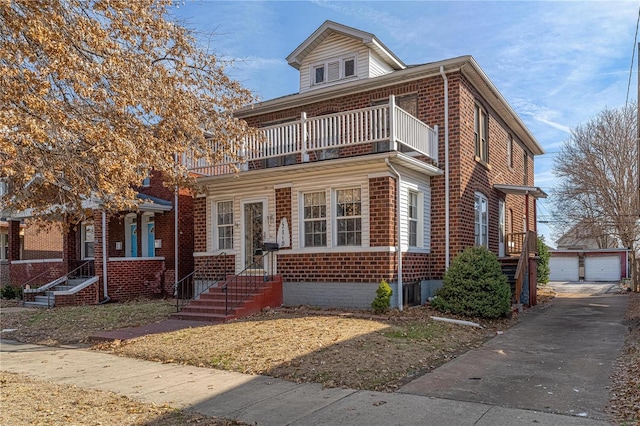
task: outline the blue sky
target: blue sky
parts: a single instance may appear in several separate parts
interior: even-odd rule
[[[298,92],[298,72],[288,65],[285,58],[327,19],[373,33],[406,64],[426,63],[464,55],[472,55],[548,153],[535,159],[536,184],[551,194],[556,183],[552,170],[560,146],[568,139],[571,129],[591,119],[604,109],[624,106],[631,71],[629,101],[636,101],[638,92],[637,56],[632,64],[632,54],[637,51],[635,36],[640,1],[387,1],[185,1],[171,12],[200,33],[200,42],[221,57],[237,60],[227,72],[264,100]],[[553,197],[538,203],[538,219],[550,219]],[[553,246],[558,235],[552,224],[539,224],[539,230]]]

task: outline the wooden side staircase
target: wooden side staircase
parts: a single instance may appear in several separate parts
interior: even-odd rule
[[[520,304],[523,291],[523,286],[529,284],[529,301],[528,305],[532,306],[536,305],[535,282],[530,283],[528,278],[530,277],[529,270],[531,266],[530,258],[537,253],[537,234],[531,230],[524,233],[512,234],[508,234],[506,239],[508,248],[507,252],[507,256],[499,259],[502,266],[502,271],[507,277],[511,288],[512,304]]]
[[[211,287],[196,298],[192,300],[178,312],[171,314],[172,318],[197,321],[205,321],[217,323],[225,322],[233,319],[245,317],[259,312],[266,307],[276,307],[282,305],[282,279],[281,275],[267,276],[266,281],[263,274],[257,275],[229,276],[227,280]],[[234,281],[237,285],[225,287],[225,284]],[[254,289],[250,292],[246,292],[249,288]]]

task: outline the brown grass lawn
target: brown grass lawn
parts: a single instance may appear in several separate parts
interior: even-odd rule
[[[358,389],[393,391],[404,383],[481,344],[487,339],[517,323],[517,318],[488,321],[475,318],[463,318],[482,324],[484,329],[435,321],[429,317],[443,315],[426,307],[416,307],[378,317],[364,311],[317,310],[304,308],[270,310],[244,320],[143,337],[129,341],[97,345],[94,349],[111,351],[120,355],[164,362],[173,362],[246,373],[267,375],[297,382],[316,382],[328,386],[343,386]],[[71,308],[61,308],[0,314],[1,329],[17,329],[1,336],[25,342],[51,345],[68,344],[88,344],[87,337],[96,331],[126,327],[163,320],[173,309],[173,304],[165,301],[140,301],[133,303]],[[640,294],[632,294],[627,317],[631,331],[616,366],[610,411],[619,424],[632,424],[640,419]],[[4,374],[2,378],[3,395],[12,394],[25,378],[16,379]],[[168,424],[181,424],[159,407],[146,407],[139,410],[147,410]],[[38,399],[44,387],[37,383],[33,386],[24,384],[23,399]],[[192,422],[204,424],[224,424],[224,420],[203,418]],[[56,388],[56,395],[75,391],[61,386]],[[542,290],[543,299],[553,297]]]

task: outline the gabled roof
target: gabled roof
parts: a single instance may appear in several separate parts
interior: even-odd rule
[[[299,69],[306,56],[310,53],[323,41],[332,34],[336,33],[359,40],[366,45],[377,54],[392,68],[396,70],[405,69],[407,66],[373,34],[327,20],[309,37],[290,54],[286,58],[289,64],[295,68]]]

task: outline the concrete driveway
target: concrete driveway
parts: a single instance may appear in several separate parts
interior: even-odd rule
[[[525,311],[518,325],[497,336],[478,349],[469,352],[402,387],[398,392],[411,394],[490,404],[505,407],[525,409],[606,420],[605,407],[609,399],[609,386],[615,358],[623,343],[627,328],[623,323],[627,302],[627,295],[615,294],[617,283],[551,283],[559,295],[550,302]]]

